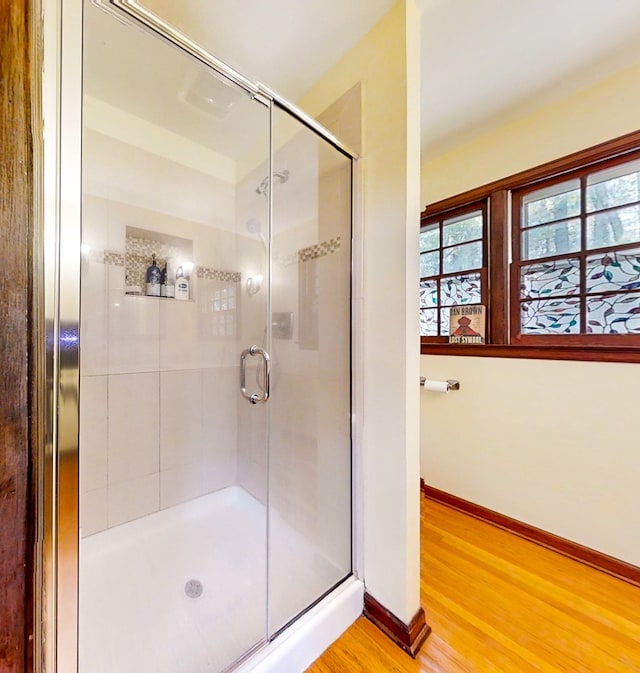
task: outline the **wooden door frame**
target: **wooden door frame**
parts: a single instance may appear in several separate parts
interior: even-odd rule
[[[31,97],[32,75],[32,5],[30,0],[0,0],[0,155],[0,322],[2,333],[0,344],[0,562],[0,669],[7,673],[21,673],[32,668],[31,648],[33,620],[32,616],[33,530],[30,501],[32,497],[31,407],[30,380],[31,359],[33,254],[34,233],[33,148]]]

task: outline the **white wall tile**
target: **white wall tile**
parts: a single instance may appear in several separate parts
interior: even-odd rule
[[[108,250],[115,252],[120,252],[124,254],[126,246],[126,225],[137,220],[138,209],[116,201],[110,200],[108,203],[107,213],[108,217]]]
[[[80,380],[80,428],[79,433],[80,449],[80,491],[83,493],[107,486],[108,425],[107,421],[108,415],[107,399],[108,376],[82,376]]]
[[[124,291],[125,283],[125,267],[113,264],[109,264],[107,268],[108,288],[110,292],[116,290]]]
[[[121,290],[109,291],[109,329],[108,333],[109,373],[120,373],[157,371],[159,363],[159,307],[160,299],[124,295]]]
[[[267,505],[267,475],[265,467],[257,463],[246,456],[238,456],[238,484],[245,490],[262,503]]]
[[[159,375],[156,371],[149,373],[114,375],[109,376],[108,461],[108,476],[110,485],[158,472],[159,466]]]
[[[160,473],[160,508],[163,509],[187,501],[204,494],[205,490],[201,461],[187,465],[171,468]]]
[[[81,536],[85,537],[106,529],[108,525],[107,506],[107,487],[81,493],[80,498],[80,518]]]
[[[202,412],[203,408],[201,374],[198,370],[160,372],[160,470],[165,470],[199,461],[202,455]]]
[[[105,251],[108,246],[108,200],[85,193],[82,199],[82,243],[90,247],[93,253],[100,253]]]
[[[238,439],[238,405],[246,405],[248,415],[253,410],[257,423],[267,423],[263,413],[255,405],[251,405],[240,395],[240,371],[238,365],[230,367],[209,368],[202,371],[202,377],[203,436],[205,446],[223,450],[236,450]],[[254,384],[255,379],[247,380],[247,385]]]
[[[80,366],[82,375],[97,375],[106,374],[108,370],[108,350],[107,345],[108,323],[108,299],[106,275],[108,270],[103,263],[88,260],[82,262],[81,289],[80,353]]]
[[[160,332],[159,361],[161,370],[194,369],[200,367],[200,350],[199,346],[197,304],[192,301],[167,300],[160,303],[159,309],[160,315]]]
[[[110,528],[154,512],[159,510],[159,478],[158,473],[116,484],[110,484],[108,488],[108,524]]]
[[[205,448],[200,466],[202,480],[202,484],[204,492],[212,492],[238,483],[237,481],[238,463],[237,454],[234,449],[216,450]]]

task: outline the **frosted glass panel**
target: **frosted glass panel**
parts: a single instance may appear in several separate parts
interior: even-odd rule
[[[632,295],[624,294],[602,295],[604,296],[592,295],[587,298],[587,331],[596,334],[640,334],[640,294],[635,293]]]
[[[521,270],[520,293],[522,298],[542,298],[563,295],[570,295],[579,293],[580,275],[579,258],[569,258],[558,261],[553,261],[525,266]]]
[[[523,302],[521,306],[521,321],[523,333],[528,334],[574,334],[580,332],[579,317],[580,313],[579,300],[572,298],[568,299],[559,299]]]

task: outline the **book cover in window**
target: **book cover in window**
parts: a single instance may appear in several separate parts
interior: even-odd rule
[[[470,344],[485,344],[486,322],[486,314],[484,305],[465,305],[463,306],[452,306],[450,310],[449,333],[449,343]]]

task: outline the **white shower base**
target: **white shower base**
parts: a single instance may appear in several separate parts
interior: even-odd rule
[[[82,539],[80,553],[80,612],[79,673],[218,673],[266,639],[266,580],[265,507],[239,487],[231,487]],[[279,552],[270,570],[301,581],[289,582],[292,593],[284,601],[272,600],[276,625],[287,619],[292,606],[296,611],[324,592],[345,574],[319,555],[317,549],[277,517],[272,517],[270,534]],[[349,591],[348,607],[334,623],[325,624],[329,644],[358,615],[358,589]],[[185,585],[192,578],[202,583],[203,593],[195,599],[186,595]],[[268,670],[268,651],[277,650],[278,638],[257,658],[261,670]],[[315,650],[321,651],[317,629],[311,628]],[[282,663],[277,668],[281,673],[298,670]],[[313,613],[323,618],[320,605]]]

